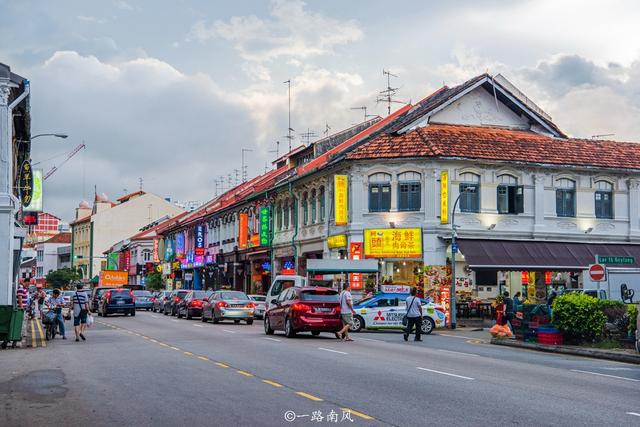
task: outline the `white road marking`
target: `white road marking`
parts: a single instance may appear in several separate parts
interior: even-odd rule
[[[378,342],[386,342],[382,340],[368,338],[358,337],[358,340],[362,340]]]
[[[348,353],[336,350],[328,349],[329,348],[318,347],[319,350],[323,350],[324,351],[336,353],[340,354],[347,355]]]
[[[575,369],[571,369],[572,372],[584,373],[598,376],[602,376],[612,378],[625,380],[635,382],[640,382],[640,380],[631,378],[617,376],[588,371],[579,370]]]
[[[153,318],[159,318],[159,316],[153,315],[150,316]]]
[[[605,367],[601,369],[607,370],[618,371],[630,371],[637,370],[633,368],[621,367]]]
[[[176,319],[172,319],[173,322],[180,322]]]
[[[430,372],[458,378],[469,380],[474,380],[474,378],[464,376],[445,372],[429,369],[421,367],[417,367],[417,369]]]
[[[225,329],[222,330],[225,332],[234,334],[237,332],[229,330]]]
[[[640,413],[630,412],[626,412],[627,415],[637,416],[640,417]]]
[[[193,326],[197,327],[201,327],[201,328],[205,326],[198,324],[193,324]]]
[[[469,353],[463,352],[454,351],[443,349],[438,349],[438,351],[449,353],[457,354],[461,355],[478,357],[480,355],[476,354]]]
[[[281,342],[281,340],[279,339],[267,337],[263,337],[263,339],[277,342]]]
[[[454,338],[467,339],[477,339],[479,338],[468,337],[464,336],[454,335],[443,333],[437,333],[434,335],[441,336],[450,337]]]

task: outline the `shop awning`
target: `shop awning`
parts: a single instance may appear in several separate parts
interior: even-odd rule
[[[492,269],[510,271],[530,270],[563,271],[573,271],[587,269],[589,264],[594,264],[596,256],[630,256],[635,257],[636,263],[624,267],[640,267],[640,245],[626,244],[610,244],[525,241],[458,239],[457,243],[470,268],[475,269]]]
[[[364,260],[332,259],[307,259],[307,269],[308,273],[313,274],[347,273],[378,273],[378,261],[374,259]]]

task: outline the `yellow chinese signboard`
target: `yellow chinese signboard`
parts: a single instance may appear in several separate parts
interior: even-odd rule
[[[364,254],[365,258],[422,258],[422,230],[419,228],[393,228],[391,229],[368,229],[364,230]]]
[[[440,185],[441,189],[440,194],[440,216],[441,224],[447,224],[448,222],[448,171],[444,170],[446,171],[441,171],[440,180]]]
[[[328,249],[343,248],[347,246],[347,236],[344,234],[340,234],[338,235],[328,236],[327,241]]]
[[[335,225],[346,225],[348,221],[348,180],[347,175],[334,175],[335,217]]]

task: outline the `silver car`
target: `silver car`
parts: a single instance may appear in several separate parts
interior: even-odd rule
[[[249,298],[254,302],[255,302],[256,306],[254,313],[254,317],[260,319],[262,319],[266,310],[266,296],[264,295],[248,295]]]
[[[237,323],[244,320],[249,325],[253,324],[254,312],[255,314],[256,303],[249,298],[244,292],[229,290],[219,290],[209,297],[203,300],[203,305],[202,320],[206,322],[211,319],[213,323],[217,323],[222,320],[229,319]]]

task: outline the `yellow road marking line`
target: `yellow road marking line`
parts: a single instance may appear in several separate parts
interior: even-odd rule
[[[188,356],[193,356],[193,353],[186,351],[185,351],[182,353]]]
[[[143,339],[148,340],[149,340],[149,337],[145,336],[142,336]]]
[[[301,396],[313,401],[322,401],[324,400],[320,398],[310,394],[303,392],[296,392],[297,395]]]
[[[344,411],[347,411],[354,415],[355,415],[366,420],[373,420],[376,419],[372,417],[363,413],[359,412],[349,408],[340,408]]]
[[[47,346],[45,338],[45,335],[43,331],[42,326],[40,322],[36,322],[36,324],[40,333],[41,341],[41,345],[42,347],[46,347]]]
[[[237,374],[238,373],[245,376],[249,377],[253,377],[254,375],[246,371],[241,370],[237,370]]]
[[[177,351],[180,351],[180,349],[176,347],[172,346],[170,348]]]
[[[166,347],[170,347],[166,344],[161,342],[157,342],[159,343],[159,345]]]
[[[34,320],[35,319],[31,319],[30,323],[31,333],[31,347],[37,347],[37,342],[34,338],[35,331]],[[34,344],[35,342],[35,346]]]
[[[215,364],[219,367],[224,368],[229,368],[229,366],[225,364],[220,362],[216,362]]]
[[[141,336],[141,334],[137,333],[134,334],[137,336]]]
[[[204,361],[208,361],[210,360],[206,357],[202,356],[197,356],[198,358]]]
[[[158,343],[158,341],[154,339],[150,339],[151,342]]]
[[[276,382],[268,380],[263,380],[264,383],[280,388],[283,387],[282,385]]]

